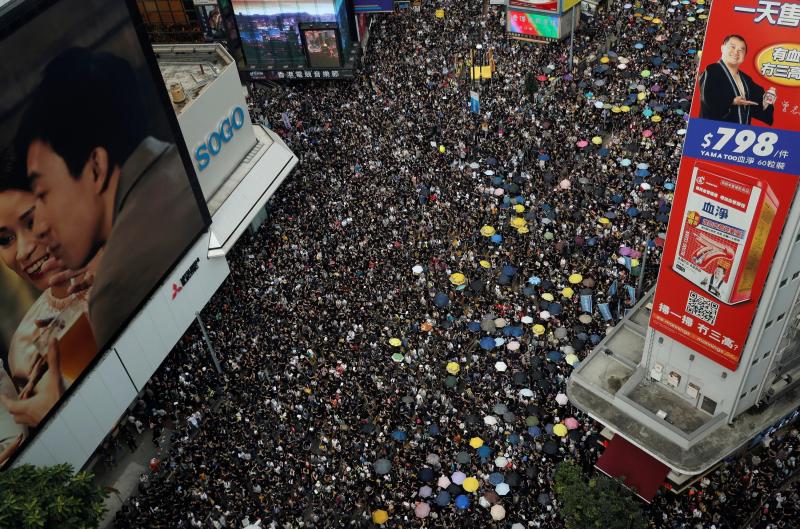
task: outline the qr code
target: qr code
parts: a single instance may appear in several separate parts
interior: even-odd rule
[[[698,318],[710,324],[715,324],[719,307],[719,304],[709,299],[702,296],[694,291],[690,291],[686,307],[685,312]]]

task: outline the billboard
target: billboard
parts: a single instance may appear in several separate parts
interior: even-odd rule
[[[699,69],[650,324],[654,328],[732,370],[737,368],[787,216],[797,190],[800,161],[800,44],[797,29],[800,19],[787,2],[760,2],[756,0],[716,0],[712,7]]]
[[[581,3],[581,0],[562,0],[562,9],[561,7],[562,12],[566,12],[573,8],[575,6]]]
[[[533,9],[557,13],[559,10],[559,0],[508,0],[508,8],[514,8]]]
[[[516,38],[537,40],[554,39],[559,39],[559,17],[556,15],[549,15],[541,13],[511,9],[507,9],[507,30],[509,35]]]
[[[394,0],[353,0],[353,5],[355,13],[394,12]]]
[[[10,9],[0,19],[2,66],[0,148],[0,299],[0,465],[7,464],[38,431],[89,370],[104,349],[110,346],[141,306],[206,228],[208,217],[168,96],[151,50],[134,2],[110,2],[103,0],[62,0],[24,3],[24,10]],[[30,9],[31,4],[41,3],[39,10]]]
[[[340,67],[342,58],[338,40],[338,32],[336,24],[329,24],[327,28],[323,25],[316,24],[307,26],[301,24],[301,31],[309,66],[312,68],[327,68]]]
[[[219,6],[216,0],[194,0],[194,4],[198,14],[198,18],[204,35],[207,40],[214,41],[224,39],[226,35],[224,24],[223,16]]]
[[[307,59],[303,49],[300,24],[323,22],[340,22],[342,18],[347,25],[346,7],[344,0],[233,0],[233,6],[239,30],[243,51],[247,64],[256,67],[294,67],[307,65]],[[349,48],[349,42],[342,45],[345,51]],[[342,29],[343,41],[348,30]]]

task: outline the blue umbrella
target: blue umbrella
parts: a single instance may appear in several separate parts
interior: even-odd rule
[[[636,176],[639,177],[646,177],[650,175],[649,171],[646,169],[637,169],[635,173]]]
[[[465,495],[460,495],[456,497],[455,503],[456,507],[460,509],[466,509],[470,506],[470,502],[469,498]]]
[[[638,216],[640,212],[637,207],[629,207],[626,212],[629,216],[634,217]]]
[[[405,431],[399,430],[397,430],[392,433],[392,436],[395,440],[400,441],[404,441],[407,439],[407,435]]]
[[[649,108],[645,108],[643,111],[643,115],[648,118],[649,118],[655,113]]]
[[[541,282],[541,278],[540,278],[536,276],[532,276],[528,279],[528,283],[532,285],[539,285]]]
[[[611,220],[615,219],[617,215],[616,216],[616,212],[612,211],[608,211],[603,215],[607,218]]]
[[[663,187],[668,190],[674,190],[675,188],[675,184],[671,182],[666,182]]]
[[[535,290],[531,287],[524,287],[523,289],[523,293],[528,296],[531,296],[535,294]]]
[[[590,334],[590,341],[595,345],[601,341],[601,337],[600,336],[596,334],[592,334],[591,336]]]
[[[616,195],[612,195],[611,198],[612,202],[617,203],[617,204],[622,202],[624,199],[622,195],[614,194]]]
[[[496,233],[490,237],[490,241],[494,243],[501,243],[503,239],[502,235]]]
[[[495,486],[503,482],[504,478],[502,474],[498,472],[491,473],[488,479],[489,483]]]
[[[551,314],[553,316],[557,316],[561,314],[562,312],[562,305],[559,303],[554,302],[549,305],[548,310]]]
[[[433,470],[431,468],[425,467],[420,470],[419,477],[419,479],[424,482],[428,482],[433,480],[434,476]]]
[[[470,321],[472,322],[468,322],[467,327],[469,331],[473,332],[477,332],[481,330],[480,323],[481,322],[474,321]]]
[[[620,165],[624,167],[627,167],[631,165],[631,160],[627,158],[625,158],[620,161]]]
[[[444,490],[439,492],[435,500],[437,505],[442,506],[446,506],[450,503],[451,497],[449,492]]]
[[[515,432],[509,436],[508,441],[510,444],[514,445],[518,444],[520,439],[519,435]]]
[[[634,48],[638,50],[640,50],[644,48],[644,44],[642,42],[638,42],[634,44]]]
[[[550,160],[550,156],[548,154],[544,153],[543,153],[538,156],[538,158],[539,160],[544,161],[548,161]]]
[[[487,336],[480,340],[480,347],[485,350],[490,350],[494,348],[495,346],[495,342],[494,338]]]
[[[477,453],[480,457],[485,459],[486,458],[490,457],[491,453],[491,449],[487,445],[483,445],[477,449]]]
[[[429,435],[434,436],[438,435],[440,432],[439,426],[435,424],[431,424],[428,429],[428,431]]]
[[[502,184],[503,182],[503,177],[501,176],[494,176],[491,181],[494,186],[498,186]]]
[[[563,357],[562,352],[558,351],[553,350],[555,351],[550,351],[547,355],[547,359],[553,362],[557,362],[560,361]]]
[[[537,426],[532,426],[528,428],[528,432],[531,436],[536,437],[540,435],[541,435],[541,429]]]
[[[656,216],[656,220],[659,222],[661,222],[665,223],[669,221],[669,216],[666,214],[660,214]]]
[[[512,277],[516,274],[518,269],[515,267],[511,265],[504,265],[502,269],[502,274],[507,276]]]
[[[514,202],[517,204],[522,204],[525,202],[525,198],[522,196],[517,196],[514,198]]]
[[[497,165],[497,159],[493,157],[491,157],[487,159],[486,163],[491,166]]]
[[[449,305],[450,301],[447,295],[443,293],[438,293],[434,298],[434,305],[440,308],[443,308]]]
[[[501,285],[506,285],[510,283],[511,282],[511,278],[509,276],[505,275],[500,275],[498,278],[498,283]]]
[[[553,425],[552,423],[548,423],[545,427],[545,430],[547,434],[552,434],[553,430]]]
[[[524,334],[524,330],[522,326],[509,326],[504,329],[508,329],[509,335],[513,337],[519,338],[520,337]]]

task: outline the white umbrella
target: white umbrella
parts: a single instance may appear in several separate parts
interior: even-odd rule
[[[473,162],[469,164],[469,167],[473,169],[477,169],[481,166],[476,162]]]
[[[486,170],[485,169],[484,174],[488,176],[493,176],[495,174],[493,170]]]
[[[416,265],[412,268],[412,272],[417,275],[422,274],[422,273],[424,269],[422,265]]]
[[[426,461],[428,464],[435,465],[439,463],[440,459],[438,455],[432,453],[427,455]]]
[[[556,402],[560,405],[566,405],[568,402],[568,396],[562,393],[559,393],[555,398]]]
[[[517,341],[511,341],[506,345],[507,349],[511,351],[515,351],[519,349],[520,345],[521,344]]]
[[[491,517],[492,515],[493,520],[498,521],[504,519],[506,515],[506,512],[503,506],[498,504],[493,506],[490,511]]]
[[[491,426],[491,425],[495,425],[498,423],[498,419],[491,415],[487,415],[489,416],[485,416],[483,420],[485,424]]]
[[[481,496],[479,500],[479,504],[483,507],[486,508],[490,506],[490,504],[488,500],[483,496]]]
[[[498,328],[502,328],[506,326],[507,325],[507,321],[503,318],[498,318],[494,320],[495,326]]]
[[[508,494],[510,490],[510,486],[506,483],[499,483],[495,488],[496,493],[501,496],[504,496]]]
[[[440,488],[445,489],[451,484],[451,480],[446,476],[443,475],[438,479],[437,484]]]
[[[508,367],[506,363],[501,361],[497,361],[495,365],[495,369],[500,372],[504,372],[506,371]]]
[[[523,388],[525,389],[520,390],[520,396],[528,398],[533,397],[534,395],[531,389],[527,388]]]
[[[533,323],[533,318],[529,316],[525,315],[527,316],[522,317],[521,320],[522,323],[527,324]]]
[[[516,523],[511,526],[511,529],[525,529],[525,526],[522,524],[520,523]]]
[[[505,456],[500,456],[496,458],[494,462],[496,467],[503,468],[508,464],[508,460]]]
[[[548,320],[551,316],[550,312],[545,310],[540,312],[539,316],[541,319]]]

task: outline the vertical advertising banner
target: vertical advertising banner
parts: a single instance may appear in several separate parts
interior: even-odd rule
[[[800,170],[800,4],[790,1],[742,0],[715,0],[711,10],[696,86],[650,324],[650,326],[730,369],[736,370],[797,187]]]
[[[353,0],[354,13],[365,13],[388,12],[394,12],[394,0]]]

